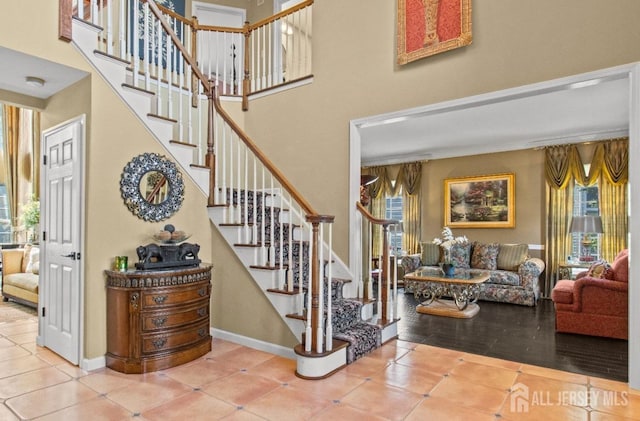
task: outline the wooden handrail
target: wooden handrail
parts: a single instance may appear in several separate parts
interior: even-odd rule
[[[380,219],[373,216],[360,202],[356,202],[356,206],[359,211],[363,214],[368,221],[375,225],[381,225],[385,227],[392,225],[396,225],[400,223],[400,221],[391,219]]]
[[[261,26],[266,25],[295,12],[311,5],[314,3],[314,0],[307,0],[296,5],[282,11],[276,14],[261,20],[253,24],[249,25],[249,30],[252,31]]]
[[[185,60],[190,65],[191,69],[203,85],[205,92],[210,92],[212,85],[206,77],[201,72],[196,61],[195,60],[186,49],[171,27],[162,17],[162,12],[158,6],[154,1],[142,0],[140,1],[148,3],[151,10],[160,22],[165,31],[170,37],[175,45],[179,50]]]
[[[279,182],[285,190],[289,192],[293,198],[304,210],[308,216],[320,216],[308,202],[293,186],[284,175],[237,124],[221,106],[218,95],[214,95],[213,100],[215,108],[218,113],[223,119],[242,140],[245,144],[255,155],[260,161],[274,176]]]

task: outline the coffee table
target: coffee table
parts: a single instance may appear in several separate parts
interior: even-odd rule
[[[413,288],[414,294],[417,300],[424,299],[415,310],[420,313],[459,318],[471,318],[479,312],[479,306],[476,302],[479,294],[480,284],[489,279],[489,271],[471,272],[462,270],[451,276],[447,276],[438,268],[427,268],[405,275],[405,282],[409,288]],[[444,299],[445,296],[452,299]]]

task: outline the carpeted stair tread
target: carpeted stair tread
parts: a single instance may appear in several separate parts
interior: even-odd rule
[[[381,346],[381,330],[379,326],[369,324],[363,321],[353,324],[342,332],[334,333],[333,338],[345,341],[349,343],[347,350],[347,364],[351,364],[358,359]]]

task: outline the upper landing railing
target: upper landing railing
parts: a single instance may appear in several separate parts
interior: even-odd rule
[[[158,5],[172,30],[197,64],[199,69],[208,80],[214,80],[219,94],[223,96],[241,96],[243,100],[243,109],[248,110],[248,96],[311,78],[312,12],[313,0],[307,0],[279,13],[255,23],[246,22],[241,28],[201,25],[196,18],[188,19],[169,9]],[[163,35],[144,14],[144,0],[59,0],[63,3],[68,3],[74,15],[103,28],[99,48],[106,54],[113,55],[130,62],[137,69],[149,64],[149,59],[163,53]],[[160,37],[151,41],[157,50],[151,52],[148,58],[138,46],[142,45],[144,37]],[[70,18],[59,25],[64,30],[70,31]],[[60,37],[70,39],[70,35],[63,32]],[[138,38],[137,44],[131,41]]]

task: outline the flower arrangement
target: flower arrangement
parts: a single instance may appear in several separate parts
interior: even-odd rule
[[[444,252],[444,259],[443,263],[448,264],[452,264],[450,255],[451,247],[456,244],[467,244],[468,240],[466,236],[462,236],[454,237],[454,236],[450,228],[445,226],[442,231],[442,238],[434,238],[433,243],[438,245],[443,248]]]

